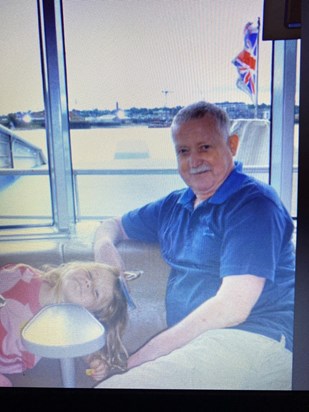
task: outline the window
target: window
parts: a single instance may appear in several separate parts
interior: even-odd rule
[[[0,75],[1,105],[0,114],[0,225],[5,227],[31,225],[45,225],[52,224],[52,209],[49,178],[47,162],[48,158],[46,136],[44,125],[44,103],[42,87],[40,60],[40,50],[38,30],[37,5],[35,0],[31,0],[22,3],[17,0],[1,3],[0,26],[1,60]]]
[[[255,108],[249,96],[236,87],[237,71],[232,61],[243,48],[243,31],[247,22],[252,21],[257,26],[258,17],[262,17],[263,1],[252,1],[249,8],[243,0],[231,2],[196,1],[192,2],[175,0],[161,1],[117,1],[113,2],[65,0],[63,4],[68,81],[68,87],[73,165],[78,209],[77,213],[78,219],[100,218],[123,213],[128,210],[160,197],[184,185],[177,172],[174,150],[170,136],[169,125],[172,117],[180,107],[197,100],[206,99],[219,104],[226,109],[233,120],[244,118],[246,123],[255,116]],[[258,116],[259,130],[255,132],[255,138],[244,142],[240,148],[239,158],[250,173],[265,181],[269,181],[271,98],[271,42],[262,42],[260,34]]]
[[[275,186],[282,197],[286,197],[292,214],[296,217],[297,181],[297,158],[294,156],[294,185],[286,183],[285,176],[280,176],[280,170],[291,170],[283,167],[288,150],[281,154],[282,142],[280,137],[271,140],[270,130],[283,96],[277,98],[272,78],[272,69],[280,77],[284,65],[290,68],[292,60],[286,59],[285,40],[277,46],[278,52],[274,54],[272,42],[264,41],[260,32],[258,67],[258,104],[257,111],[249,96],[236,86],[238,74],[232,61],[243,48],[243,29],[250,20],[256,25],[259,17],[263,25],[263,1],[238,1],[232,2],[194,1],[194,8],[190,1],[167,0],[142,2],[137,0],[108,2],[104,1],[63,0],[55,3],[55,17],[48,2],[32,0],[20,13],[17,0],[6,4],[1,15],[4,20],[0,30],[6,33],[7,44],[19,45],[16,60],[8,47],[4,48],[6,70],[0,81],[3,85],[3,95],[15,96],[13,106],[10,99],[4,99],[1,121],[4,127],[27,143],[27,151],[37,150],[46,163],[29,167],[19,165],[12,168],[1,165],[1,191],[0,222],[2,227],[49,226],[61,233],[69,233],[73,224],[83,219],[97,219],[119,214],[164,195],[184,185],[177,172],[174,151],[168,127],[173,116],[181,106],[202,98],[219,104],[227,110],[233,122],[253,123],[254,117],[264,130],[262,139],[256,130],[254,139],[242,139],[237,158],[242,161],[247,172]],[[16,119],[21,113],[22,123],[5,123],[11,112]],[[297,154],[297,122],[295,128],[295,145],[287,135],[293,153]],[[287,85],[293,83],[295,75],[293,68],[285,80]],[[16,68],[15,81],[8,77],[8,66]],[[2,151],[10,155],[9,144],[5,146],[1,139]],[[62,20],[66,54],[62,41]],[[28,64],[19,65],[21,59]]]

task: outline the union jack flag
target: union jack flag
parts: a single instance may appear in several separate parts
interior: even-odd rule
[[[251,98],[253,103],[256,104],[257,100],[256,86],[257,74],[257,66],[258,46],[259,26],[254,26],[252,22],[248,22],[244,29],[244,49],[236,56],[232,62],[236,66],[239,76],[236,84],[238,88],[248,94]]]

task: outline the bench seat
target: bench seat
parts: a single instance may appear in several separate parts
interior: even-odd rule
[[[162,260],[158,245],[150,244],[128,240],[120,243],[118,248],[123,259],[127,270],[142,270],[143,274],[138,278],[129,282],[129,288],[137,309],[129,309],[129,319],[124,336],[124,343],[130,354],[135,351],[153,336],[165,328],[165,292],[167,279],[169,271],[168,265]],[[1,242],[0,255],[0,265],[11,263],[24,263],[39,268],[45,264],[59,265],[63,262],[93,260],[93,238],[98,222],[86,223],[76,225],[76,232],[70,239],[66,238],[51,239],[7,241]],[[8,375],[14,386],[31,387],[62,387],[60,366],[57,360],[44,358],[32,369],[27,371],[23,374]],[[84,373],[85,365],[82,360],[76,359],[76,387],[91,387],[95,382]]]

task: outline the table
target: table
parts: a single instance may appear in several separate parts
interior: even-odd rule
[[[49,305],[41,309],[27,324],[22,331],[22,340],[28,351],[40,357],[55,358],[60,359],[63,383],[65,387],[75,387],[75,367],[74,358],[88,355],[101,349],[105,343],[105,330],[103,326],[90,312],[80,305],[65,303]]]

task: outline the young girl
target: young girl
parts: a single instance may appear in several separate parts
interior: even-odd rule
[[[11,386],[9,379],[1,374],[20,373],[27,369],[34,367],[40,358],[26,351],[21,340],[21,330],[30,319],[45,305],[60,303],[71,303],[80,304],[93,313],[104,326],[106,330],[106,344],[101,351],[87,357],[86,360],[89,365],[88,373],[96,380],[101,380],[113,372],[125,370],[128,354],[122,342],[121,337],[127,321],[127,306],[128,294],[125,281],[120,275],[118,270],[105,264],[93,262],[71,262],[55,268],[46,267],[40,270],[24,264],[0,266],[0,386]]]

